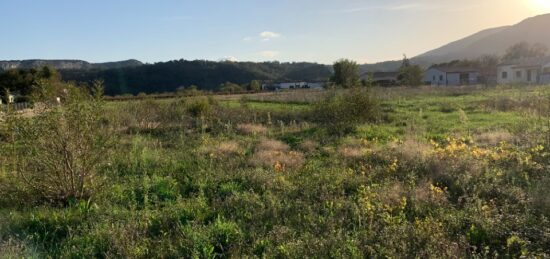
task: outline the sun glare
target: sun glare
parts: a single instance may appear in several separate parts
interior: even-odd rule
[[[531,3],[532,8],[538,11],[550,11],[550,0],[530,0],[530,5]]]

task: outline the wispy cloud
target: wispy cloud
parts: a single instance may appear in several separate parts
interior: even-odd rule
[[[426,3],[401,3],[403,4],[389,5],[382,8],[389,11],[406,11],[410,10],[415,11],[420,11],[435,10],[440,8],[440,6],[436,4],[430,3],[432,4]]]
[[[260,38],[264,41],[269,41],[269,40],[281,37],[281,34],[279,33],[274,32],[270,31],[264,31],[259,34]]]
[[[262,57],[269,58],[275,58],[281,54],[277,51],[271,50],[264,50],[266,51],[262,51],[259,53]]]
[[[326,13],[352,13],[372,11],[429,11],[434,10],[441,9],[441,5],[432,1],[419,1],[414,3],[406,2],[402,2],[390,4],[378,5],[356,6],[343,9],[326,11]]]
[[[279,38],[283,35],[281,34],[276,32],[270,31],[264,31],[255,36],[256,37],[248,36],[243,38],[243,41],[251,41],[255,40],[268,41],[278,38]]]

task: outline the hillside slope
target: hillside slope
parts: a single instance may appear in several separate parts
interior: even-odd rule
[[[516,25],[493,28],[485,30],[435,49],[411,58],[411,62],[427,67],[433,64],[447,62],[459,59],[475,59],[485,55],[503,55],[508,48],[520,42],[526,42],[532,44],[539,43],[550,47],[550,33],[548,33],[550,26],[550,14],[545,14],[526,19]],[[367,64],[362,66],[362,71],[388,71],[397,70],[402,62],[399,61],[387,61],[374,64]]]
[[[79,70],[84,69],[106,69],[141,66],[143,63],[137,60],[128,60],[115,62],[97,63],[91,63],[86,61],[80,60],[50,60],[34,59],[32,60],[18,60],[0,61],[0,70],[17,69],[28,69],[41,67],[45,66],[49,66],[53,67],[58,70],[67,69],[75,69]]]
[[[254,80],[293,81],[326,81],[332,73],[328,66],[314,63],[291,63],[269,62],[256,63],[252,62],[218,62],[199,60],[192,61],[182,60],[168,61],[140,66],[98,70],[60,70],[63,79],[71,81],[88,82],[98,79],[104,80],[107,95],[130,93],[135,94],[141,92],[150,93],[175,91],[178,87],[195,85],[204,90],[216,90],[221,83],[230,82],[240,84],[246,84]]]

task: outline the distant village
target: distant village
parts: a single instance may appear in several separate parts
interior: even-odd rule
[[[423,81],[425,85],[436,86],[459,86],[485,84],[550,84],[550,57],[534,57],[520,59],[513,61],[503,62],[484,74],[479,67],[471,66],[453,65],[452,63],[443,65],[435,65],[430,67],[424,72]],[[268,91],[274,91],[294,89],[323,89],[327,82],[275,82],[262,84],[262,89]],[[400,85],[399,72],[368,72],[361,75],[361,80],[371,80],[373,85],[385,87]],[[484,76],[484,80],[480,79]]]
[[[500,63],[494,68],[489,69],[489,71],[485,71],[475,66],[460,65],[460,62],[454,62],[459,65],[454,64],[436,65],[430,67],[424,73],[423,81],[425,85],[438,86],[461,86],[466,85],[489,84],[550,84],[550,57],[534,57],[530,58],[525,58]],[[399,72],[376,72],[372,73],[366,73],[362,75],[363,79],[370,77],[374,85],[381,86],[394,86],[399,85]]]

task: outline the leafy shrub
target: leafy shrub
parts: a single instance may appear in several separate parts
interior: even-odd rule
[[[372,94],[372,92],[367,89],[359,89],[352,89],[342,92],[334,92],[323,100],[315,104],[312,115],[313,119],[319,123],[328,130],[330,134],[340,135],[344,135],[354,131],[356,126],[366,122],[374,122],[378,117],[378,103]]]
[[[236,246],[241,242],[242,238],[242,233],[238,226],[233,222],[218,218],[211,227],[211,234],[213,241],[215,252],[221,255],[230,255],[231,249]]]
[[[104,125],[101,92],[92,97],[86,88],[78,88],[66,83],[66,102],[61,106],[54,106],[30,119],[21,118],[14,125],[15,137],[18,147],[18,170],[20,178],[37,197],[51,202],[65,204],[74,199],[87,199],[93,196],[103,182],[99,169],[108,162],[108,153],[111,135],[106,125]]]
[[[156,200],[160,202],[176,200],[179,195],[178,190],[178,183],[173,179],[169,177],[161,177],[155,176],[151,181],[150,186],[148,191],[151,196]]]
[[[10,217],[13,223],[11,231],[16,232],[38,248],[47,250],[51,253],[58,253],[62,246],[62,243],[68,238],[74,230],[81,226],[85,219],[84,215],[77,210],[71,209],[61,212],[49,209],[39,209],[34,211],[34,213],[29,215],[15,214]]]
[[[205,117],[210,113],[211,109],[211,105],[208,98],[204,97],[197,97],[187,102],[187,111],[194,117],[198,117],[205,116]]]

